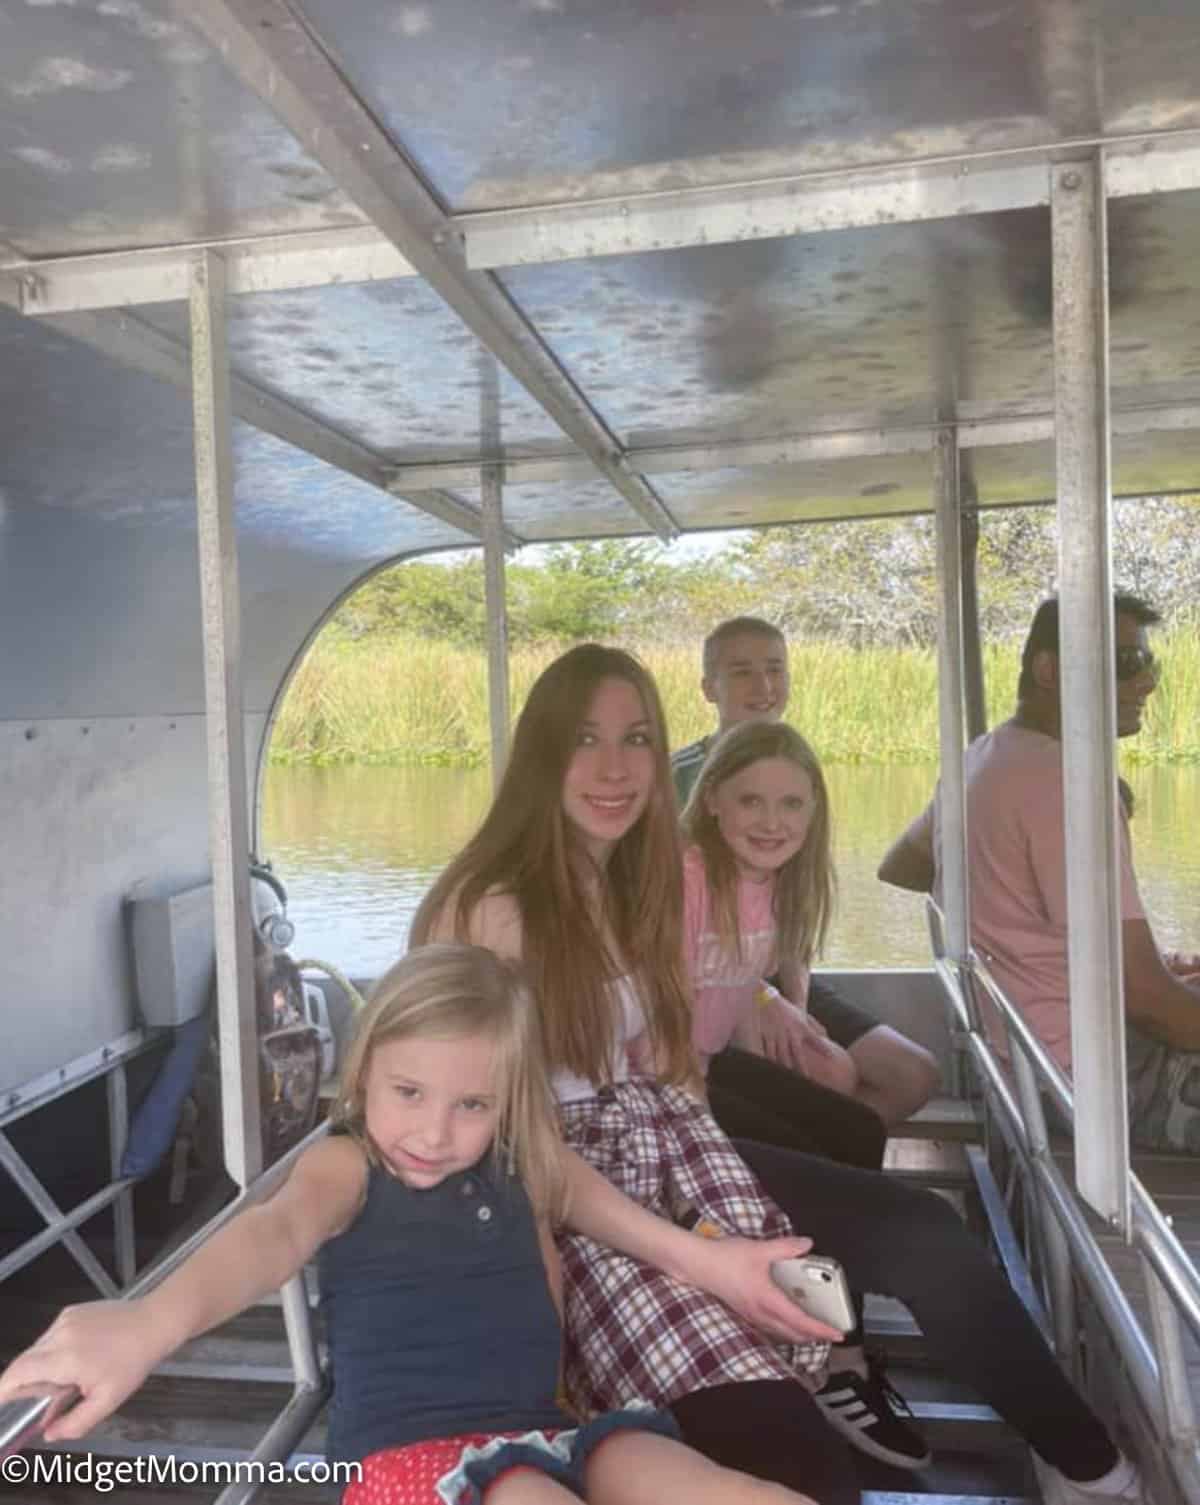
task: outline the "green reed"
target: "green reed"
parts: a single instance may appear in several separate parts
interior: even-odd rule
[[[426,639],[377,636],[351,641],[328,634],[318,640],[296,674],[280,708],[271,745],[272,763],[478,766],[487,760],[489,746],[486,662],[483,654]],[[822,757],[829,762],[911,764],[938,760],[936,655],[926,649],[854,648],[831,642],[791,643],[792,689],[788,719],[810,739]],[[1178,630],[1160,634],[1155,645],[1163,665],[1161,684],[1150,702],[1145,730],[1122,749],[1129,763],[1200,762],[1200,632]],[[698,650],[692,647],[655,647],[641,653],[660,686],[673,745],[681,745],[712,729],[712,712],[698,689]],[[985,650],[985,679],[991,725],[1012,713],[1020,645],[1007,643]],[[515,650],[509,658],[513,709],[518,711],[532,682],[563,646],[549,644]]]

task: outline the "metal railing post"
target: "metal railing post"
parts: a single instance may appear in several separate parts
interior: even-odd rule
[[[1171,1298],[1146,1254],[1139,1250],[1139,1258],[1146,1287],[1155,1352],[1158,1362],[1168,1445],[1181,1455],[1194,1457],[1200,1439],[1178,1312]]]
[[[1107,1220],[1130,1237],[1130,1200],[1119,890],[1113,597],[1112,590],[1106,212],[1103,153],[1051,167],[1055,439],[1059,538],[1060,619],[1059,665],[1067,887],[1069,989],[1076,1110],[1076,1179],[1082,1195]]]
[[[966,735],[969,742],[987,731],[986,687],[984,678],[977,581],[977,567],[980,520],[978,502],[973,492],[967,493],[960,480],[960,540],[962,583],[961,588]]]
[[[1079,1379],[1078,1327],[1070,1253],[1064,1233],[1050,1206],[1040,1181],[1035,1176],[1031,1209],[1035,1211],[1037,1240],[1046,1264],[1048,1301],[1053,1327],[1055,1348],[1060,1360],[1075,1378]],[[1029,1157],[1034,1163],[1052,1159],[1044,1109],[1033,1068],[1017,1042],[1010,1037],[1010,1052]]]
[[[964,760],[962,577],[958,451],[953,429],[940,429],[934,454],[935,514],[940,605],[938,627],[939,741],[938,836],[937,868],[944,919],[943,943],[947,960],[961,971],[970,953]],[[964,991],[968,1010],[973,1009],[973,999]]]
[[[128,1087],[125,1064],[120,1061],[106,1077],[107,1110],[108,1114],[110,1174],[114,1182],[119,1180],[129,1132]],[[122,1288],[127,1287],[135,1277],[137,1261],[132,1189],[131,1185],[118,1195],[113,1204],[115,1258],[118,1281]]]
[[[209,250],[193,257],[190,306],[193,373],[193,407],[208,759],[210,849],[213,875],[224,1160],[231,1177],[244,1188],[262,1169],[262,1155],[249,874],[250,841],[241,670],[240,596],[230,439],[229,371],[226,344],[224,262]]]
[[[502,504],[502,476],[497,466],[486,466],[482,472],[482,508],[487,626],[489,709],[493,790],[498,788],[503,775],[508,753],[510,716],[508,657],[508,631],[505,574],[505,541]]]

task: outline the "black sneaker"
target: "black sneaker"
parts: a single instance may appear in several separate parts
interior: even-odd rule
[[[879,1370],[872,1366],[866,1380],[850,1370],[833,1374],[815,1397],[826,1419],[851,1445],[867,1455],[901,1469],[918,1470],[930,1464],[932,1455],[926,1441],[911,1424],[912,1416],[908,1406]]]

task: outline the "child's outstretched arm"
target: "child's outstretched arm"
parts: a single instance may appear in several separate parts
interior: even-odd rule
[[[564,1169],[568,1195],[566,1222],[573,1230],[650,1264],[681,1281],[709,1291],[757,1327],[786,1342],[842,1341],[842,1334],[805,1314],[772,1281],[769,1268],[773,1262],[803,1255],[812,1247],[811,1239],[796,1237],[760,1240],[729,1236],[716,1239],[704,1238],[642,1208],[616,1188],[572,1150],[564,1148]]]
[[[0,1374],[0,1403],[51,1385],[75,1387],[82,1396],[78,1404],[47,1426],[45,1436],[50,1442],[84,1436],[140,1386],[153,1368],[184,1342],[233,1317],[298,1272],[321,1244],[348,1225],[361,1205],[366,1179],[365,1156],[351,1140],[324,1139],[302,1155],[288,1178],[271,1199],[238,1215],[147,1296],[127,1301],[99,1301],[65,1309],[45,1333]]]

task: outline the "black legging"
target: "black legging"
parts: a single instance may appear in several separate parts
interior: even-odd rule
[[[928,1344],[949,1375],[969,1384],[1026,1439],[1042,1458],[1075,1480],[1095,1479],[1116,1464],[1117,1452],[1105,1428],[1066,1378],[1026,1310],[986,1253],[945,1199],[875,1172],[858,1170],[751,1140],[738,1140],[738,1150],[800,1235],[812,1237],[816,1250],[839,1259],[853,1287],[897,1298],[913,1312]]]
[[[720,1127],[731,1137],[745,1138],[826,1157],[864,1170],[881,1169],[888,1134],[881,1118],[871,1107],[812,1081],[793,1070],[731,1045],[711,1058],[707,1078],[710,1108]]]
[[[859,1505],[861,1494],[848,1448],[827,1424],[811,1397],[799,1383],[786,1380],[764,1380],[722,1384],[681,1398],[670,1406],[686,1443],[717,1463],[806,1494],[820,1505]]]
[[[710,1059],[707,1081],[710,1108],[720,1127],[732,1138],[752,1140],[790,1150],[802,1151],[875,1172],[881,1168],[888,1134],[881,1118],[868,1106],[810,1080],[795,1071],[732,1045]],[[845,1349],[856,1348],[863,1343],[864,1300],[860,1289],[851,1287],[856,1326],[845,1336]],[[830,1369],[837,1373],[839,1353],[835,1348]]]

